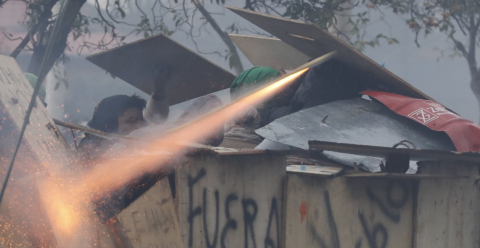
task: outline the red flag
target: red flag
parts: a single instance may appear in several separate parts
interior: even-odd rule
[[[379,101],[398,114],[413,120],[435,131],[443,131],[448,135],[459,152],[480,152],[480,126],[469,120],[465,119],[454,113],[448,110],[442,105],[434,101],[428,100],[417,99],[391,93],[376,91],[363,91],[362,94],[367,95]]]

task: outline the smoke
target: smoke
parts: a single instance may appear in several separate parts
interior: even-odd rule
[[[88,170],[82,171],[74,170],[68,174],[50,175],[41,185],[41,195],[59,246],[82,247],[96,242],[92,231],[102,227],[92,208],[91,203],[99,200],[120,189],[129,183],[149,174],[156,174],[164,170],[166,165],[173,161],[178,161],[182,154],[190,148],[190,144],[200,141],[222,127],[228,121],[236,117],[247,109],[258,104],[277,93],[296,78],[309,69],[304,69],[286,76],[234,102],[219,108],[193,121],[164,134],[160,134],[157,139],[149,141],[126,143],[122,145],[117,145],[114,151],[109,152],[110,156]]]

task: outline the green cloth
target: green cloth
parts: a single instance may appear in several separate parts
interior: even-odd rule
[[[30,73],[24,73],[25,76],[30,83],[33,88],[35,88],[36,83],[38,79],[38,77]],[[46,90],[44,85],[42,84],[40,87],[38,94],[38,96],[44,103],[46,96]]]
[[[230,95],[232,100],[234,100],[246,92],[252,90],[256,87],[262,86],[262,83],[266,83],[273,79],[280,77],[281,75],[280,71],[272,68],[266,67],[254,67],[245,71],[238,75],[232,84],[230,88]]]

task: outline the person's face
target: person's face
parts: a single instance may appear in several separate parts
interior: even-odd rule
[[[127,135],[135,130],[136,130],[142,127],[144,123],[143,114],[141,110],[136,108],[127,108],[124,113],[119,116],[118,123],[118,133],[122,135]]]

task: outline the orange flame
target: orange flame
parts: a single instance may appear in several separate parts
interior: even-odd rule
[[[239,112],[243,111],[250,106],[255,106],[265,99],[270,97],[308,70],[304,69],[277,81],[257,91],[206,115],[171,132],[164,136],[161,140],[152,143],[143,147],[147,154],[155,154],[156,151],[165,151],[175,155],[185,150],[186,147],[181,145],[171,145],[174,144],[196,142],[200,140],[213,131],[223,127],[225,122],[234,118]],[[84,179],[83,185],[92,193],[107,192],[115,189],[121,186],[126,182],[133,179],[140,174],[157,171],[161,165],[171,157],[162,155],[138,156],[133,160],[128,158],[124,161],[118,158],[106,162],[93,169]]]
[[[74,185],[70,188],[66,188],[64,183],[62,186],[57,185],[45,188],[47,193],[43,194],[45,200],[49,202],[47,207],[53,225],[58,227],[59,232],[63,235],[73,235],[81,225],[84,225],[85,211],[79,211],[79,206],[89,208],[84,203],[119,188],[130,181],[145,173],[159,171],[172,156],[155,153],[159,151],[168,152],[174,156],[179,154],[187,148],[185,144],[193,142],[197,142],[209,134],[223,127],[225,122],[234,118],[239,113],[251,106],[255,106],[276,93],[309,69],[306,68],[285,77],[253,93],[199,118],[168,133],[160,140],[141,146],[147,155],[143,155],[133,158],[126,156],[105,161],[95,166]]]

